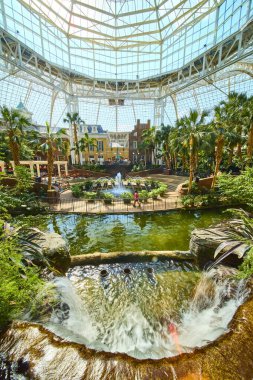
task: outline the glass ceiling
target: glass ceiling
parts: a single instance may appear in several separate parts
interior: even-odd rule
[[[111,79],[134,80],[162,74],[179,68],[240,28],[248,20],[251,0],[114,0],[1,0],[2,15],[0,25],[41,55],[50,62],[96,79]]]
[[[253,1],[245,0],[136,0],[0,0],[0,27],[39,54],[50,63],[95,79],[116,80],[140,80],[179,69],[190,61],[240,29],[253,15]],[[21,100],[29,111],[33,112],[33,120],[37,123],[43,125],[50,120],[50,113],[52,94],[52,88],[25,71],[7,68],[4,59],[0,60],[0,104],[15,108]],[[109,105],[108,99],[91,97],[78,98],[79,114],[87,124],[100,124],[105,130],[116,131],[131,131],[139,118],[143,122],[149,119],[154,123],[156,115],[154,99],[125,99],[124,106]],[[244,92],[253,96],[252,80],[253,70],[251,55],[246,63],[252,67],[251,76],[244,73],[232,72],[213,77],[213,85],[207,82],[190,87],[176,94],[177,111],[179,117],[188,113],[190,108],[211,109],[231,91]],[[52,117],[52,126],[59,128],[63,126],[63,119],[68,109],[68,100],[65,92],[59,92],[55,102]],[[165,99],[164,116],[164,124],[173,124],[177,116],[173,100],[169,96]]]

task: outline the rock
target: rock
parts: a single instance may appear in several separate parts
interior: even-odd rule
[[[55,233],[42,233],[39,243],[43,250],[43,254],[53,267],[60,271],[60,272],[65,273],[69,267],[70,263],[70,254],[69,247],[65,240],[59,234]]]
[[[22,322],[14,322],[10,328],[0,336],[0,350],[10,362],[18,363],[20,359],[25,358],[26,363],[24,371],[29,373],[31,379],[44,380],[54,380],[58,379],[65,380],[73,379],[78,380],[86,379],[93,380],[130,380],[135,379],[144,380],[149,379],[164,380],[207,379],[218,380],[251,379],[253,371],[253,342],[252,338],[253,328],[253,299],[249,298],[237,311],[229,326],[229,331],[215,341],[201,348],[196,348],[194,352],[181,354],[175,357],[153,360],[149,359],[139,360],[123,354],[97,351],[90,349],[79,343],[72,343],[58,337],[39,324]]]
[[[190,246],[190,251],[196,258],[197,264],[201,267],[199,268],[204,268],[209,261],[214,261],[214,255],[215,251],[221,243],[232,241],[231,235],[227,229],[220,226],[204,229],[194,229],[191,235]],[[223,265],[228,265],[237,267],[242,261],[235,255],[231,255],[222,261]],[[231,247],[227,246],[229,247],[223,249],[222,253],[226,252]]]
[[[56,269],[62,273],[65,273],[69,267],[71,261],[70,256],[70,252],[68,243],[63,239],[61,235],[57,234],[58,233],[43,232],[36,228],[32,228],[31,231],[34,232],[33,237],[29,240],[38,247],[39,254],[31,255],[30,259],[38,266],[45,266],[46,260],[49,264],[49,265]]]

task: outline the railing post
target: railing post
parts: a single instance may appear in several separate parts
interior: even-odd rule
[[[72,210],[74,213],[74,202],[72,197]]]

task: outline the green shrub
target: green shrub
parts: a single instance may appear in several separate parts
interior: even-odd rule
[[[146,201],[147,201],[149,197],[149,192],[147,190],[143,190],[139,192],[139,196],[140,200],[145,202]]]
[[[84,192],[82,188],[83,188],[83,184],[74,184],[76,185],[72,185],[71,188],[72,193],[75,198],[79,198],[83,196],[84,194]]]
[[[130,203],[131,201],[132,199],[133,201],[133,194],[132,194],[129,192],[125,192],[121,194],[120,197],[120,198],[124,200],[124,203]]]
[[[45,283],[39,278],[38,272],[38,268],[25,266],[22,262],[22,256],[20,253],[15,241],[9,239],[7,240],[3,240],[0,245],[0,259],[1,263],[0,270],[0,329],[5,327],[9,322],[15,318],[20,318],[25,311],[28,311],[32,303],[36,296],[37,292],[41,290]]]
[[[103,200],[104,198],[104,203],[111,204],[114,199],[114,195],[110,193],[102,193],[101,196]]]
[[[154,198],[152,199],[157,199],[160,194],[159,191],[159,189],[153,189],[153,190],[149,192],[149,197]]]
[[[98,195],[94,192],[85,192],[84,194],[84,198],[88,200],[95,200],[97,196]]]

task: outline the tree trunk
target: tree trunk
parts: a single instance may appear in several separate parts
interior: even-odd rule
[[[12,154],[13,162],[14,160],[14,165],[16,166],[20,165],[20,147],[18,143],[14,141],[14,132],[12,130],[8,133],[9,137],[9,148]]]
[[[228,160],[228,164],[231,165],[233,160],[234,150],[233,146],[232,148],[231,146],[229,150]]]
[[[253,123],[252,123],[249,130],[248,134],[247,149],[247,158],[248,164],[251,164],[252,162],[253,146]]]
[[[242,145],[240,141],[237,145],[237,155],[240,161],[242,161]],[[242,133],[242,127],[239,127],[237,130],[238,136],[241,137]]]
[[[78,140],[77,127],[76,123],[73,124],[74,130],[74,138],[75,144],[76,160],[78,165],[80,165],[80,156],[79,145]]]
[[[47,153],[48,169],[48,190],[51,190],[52,186],[53,167],[54,161],[53,152],[53,148],[51,147],[49,147],[49,149]]]
[[[216,145],[215,162],[215,169],[212,184],[211,188],[213,189],[215,185],[219,169],[220,169],[220,164],[222,159],[224,144],[225,143],[224,138],[223,136],[219,136],[217,140],[216,141]]]
[[[192,136],[190,138],[190,152],[189,169],[190,173],[189,174],[189,180],[188,193],[192,192],[191,191],[193,179],[195,166],[195,162],[194,147],[194,140]]]

